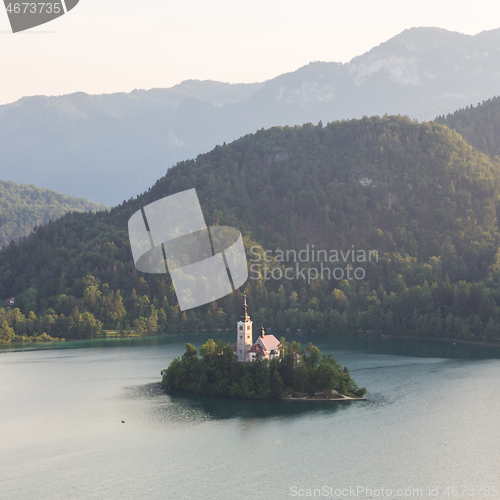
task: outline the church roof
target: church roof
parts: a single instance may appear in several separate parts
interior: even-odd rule
[[[266,351],[277,350],[278,346],[281,342],[273,335],[267,335],[264,337],[259,337],[258,341],[263,345]]]
[[[258,350],[263,351],[262,347],[258,344],[257,343],[253,345],[249,352],[254,353],[258,352]]]

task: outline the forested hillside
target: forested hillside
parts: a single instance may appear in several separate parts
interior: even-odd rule
[[[13,239],[17,241],[20,237],[29,235],[34,227],[47,224],[50,220],[54,220],[71,211],[78,211],[105,210],[105,205],[92,203],[82,198],[77,198],[34,186],[23,184],[19,185],[9,181],[0,181],[0,248]]]
[[[443,124],[458,131],[470,144],[492,157],[500,156],[500,97],[495,97],[475,106],[471,105],[466,107],[446,116],[442,115],[436,119],[436,122]]]
[[[285,331],[334,335],[367,334],[409,335],[495,341],[500,335],[500,235],[497,228],[500,164],[466,143],[457,132],[436,123],[418,123],[407,118],[386,116],[298,127],[279,127],[260,131],[174,167],[147,192],[107,212],[71,214],[40,228],[20,244],[12,243],[0,253],[0,296],[15,296],[18,309],[0,311],[4,338],[37,332],[68,338],[93,336],[101,327],[133,329],[140,333],[175,332],[234,327],[244,287],[255,324],[262,322],[278,336]],[[276,261],[254,263],[249,279],[242,289],[212,304],[180,313],[169,275],[140,274],[134,267],[127,234],[127,221],[135,211],[157,199],[191,188],[197,190],[208,225],[230,225],[243,231],[249,259],[257,260],[254,245],[261,245]],[[378,261],[351,263],[365,271],[363,279],[338,279],[324,275],[322,280],[308,274],[273,280],[287,267],[320,268],[319,263],[281,262],[276,250],[303,249],[308,245],[317,249],[378,251]],[[323,263],[331,270],[348,265],[341,259]]]

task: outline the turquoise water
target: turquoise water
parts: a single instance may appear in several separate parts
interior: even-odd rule
[[[185,341],[200,345],[213,334],[142,339],[110,340],[6,348],[0,351],[0,499],[270,499],[293,498],[295,493],[326,493],[322,487],[333,488],[333,493],[320,498],[352,498],[348,491],[334,493],[336,489],[363,487],[357,498],[429,498],[428,487],[439,487],[439,498],[447,499],[446,486],[500,486],[500,348],[440,342],[393,339],[299,339],[303,344],[310,340],[348,367],[359,385],[368,387],[367,402],[242,401],[163,394],[158,385],[161,370],[184,351]],[[366,493],[365,488],[393,490],[390,496],[374,491]],[[486,498],[485,491],[475,490],[476,498]],[[417,489],[408,496],[396,489]],[[231,340],[232,336],[224,333],[223,340]]]

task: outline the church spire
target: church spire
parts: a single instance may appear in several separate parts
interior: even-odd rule
[[[248,308],[246,298],[246,294],[244,293],[243,297],[243,301],[241,306],[240,321],[245,321],[250,320],[250,318],[248,312]]]

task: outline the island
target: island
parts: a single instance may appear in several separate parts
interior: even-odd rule
[[[331,354],[322,354],[319,349],[309,342],[305,348],[295,341],[288,343],[283,336],[279,341],[272,335],[266,335],[263,326],[256,342],[252,344],[252,323],[248,314],[248,307],[244,296],[240,318],[237,324],[237,342],[231,345],[220,340],[215,341],[210,339],[198,349],[188,342],[185,353],[171,362],[167,369],[161,371],[163,387],[168,390],[181,390],[207,396],[221,396],[248,399],[265,399],[330,400],[363,399],[366,388],[359,388],[346,367],[342,367]]]

